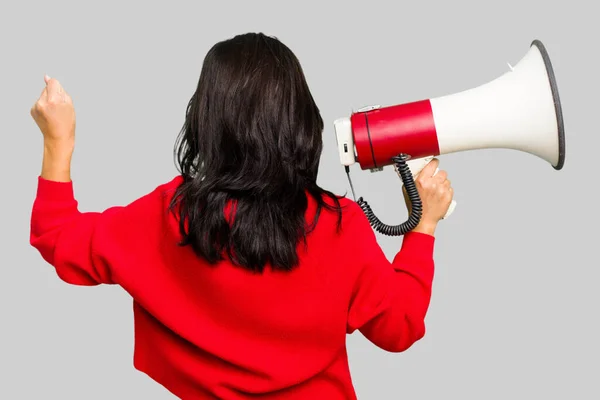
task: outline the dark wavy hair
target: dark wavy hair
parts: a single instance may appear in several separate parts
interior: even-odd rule
[[[213,264],[227,257],[235,264],[260,273],[267,265],[279,270],[292,270],[298,263],[297,247],[313,229],[323,208],[337,212],[339,230],[341,221],[340,198],[319,186],[316,181],[322,149],[323,120],[312,96],[299,61],[290,49],[276,38],[259,33],[247,33],[215,44],[209,51],[204,60],[197,88],[187,107],[186,118],[175,147],[175,154],[183,182],[176,191],[171,206],[178,216],[183,246],[190,244],[196,253]],[[310,225],[305,219],[309,195],[316,199],[317,213]],[[324,197],[332,199],[329,204]]]

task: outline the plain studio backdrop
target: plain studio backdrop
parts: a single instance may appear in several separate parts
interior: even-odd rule
[[[42,158],[42,136],[28,113],[43,87],[44,72],[59,79],[74,99],[77,116],[77,142],[71,171],[81,211],[98,211],[133,201],[174,176],[173,143],[184,119],[186,105],[196,86],[203,58],[213,44],[239,33],[259,31],[278,37],[298,55],[326,124],[319,182],[338,194],[351,193],[336,148],[332,121],[368,104],[389,105],[448,94],[484,84],[504,73],[525,55],[533,38],[542,40],[548,50],[556,75],[566,123],[566,163],[562,172],[530,154],[502,149],[456,153],[439,158],[453,183],[458,205],[453,215],[441,223],[436,238],[436,273],[425,337],[402,355],[379,350],[358,333],[348,337],[351,370],[359,399],[600,399],[599,256],[598,252],[599,194],[597,161],[600,63],[596,50],[600,33],[591,1],[395,2],[385,0],[364,2],[212,2],[34,1],[4,2],[0,8],[1,73],[0,108],[2,204],[0,290],[0,398],[9,400],[42,399],[173,399],[170,393],[133,368],[133,327],[131,298],[119,286],[79,287],[64,284],[29,244],[29,220]],[[385,223],[399,223],[407,217],[399,180],[391,168],[375,174],[354,167],[352,175],[358,196],[364,196]],[[389,258],[400,248],[402,238],[377,237]]]

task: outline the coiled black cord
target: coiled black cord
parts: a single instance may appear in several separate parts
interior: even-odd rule
[[[408,220],[399,225],[392,226],[385,224],[378,219],[367,202],[362,197],[357,200],[357,202],[367,217],[372,227],[377,231],[388,236],[398,236],[403,235],[415,228],[420,221],[422,213],[422,203],[411,172],[409,167],[406,162],[410,157],[405,154],[401,154],[393,158],[395,164],[398,172],[402,180],[411,203],[411,211]]]

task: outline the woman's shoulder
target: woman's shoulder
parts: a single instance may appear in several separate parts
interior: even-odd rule
[[[340,207],[341,211],[345,214],[352,214],[358,211],[362,211],[358,203],[350,198],[344,195],[338,195],[331,193],[323,194],[322,196],[324,203],[331,207]]]
[[[343,195],[337,195],[330,192],[322,193],[321,195],[323,206],[321,215],[325,214],[330,216],[331,221],[339,221],[342,227],[346,229],[356,224],[357,217],[360,225],[360,220],[365,219],[364,212],[358,203],[352,199]],[[313,212],[315,211],[316,202],[312,199],[312,206],[308,209]],[[341,216],[341,220],[337,218]]]
[[[170,203],[177,189],[183,181],[183,176],[177,175],[159,184],[155,184],[143,192],[143,194],[133,200],[123,207],[125,210],[129,210],[129,213],[139,213],[147,215],[151,209],[156,209],[156,211],[163,208]]]
[[[137,202],[144,201],[149,201],[170,202],[180,185],[185,181],[182,175],[177,175],[173,177],[160,183],[156,184],[148,191],[142,196],[135,201]]]
[[[176,175],[171,179],[161,184],[156,187],[155,191],[159,193],[165,197],[172,198],[178,188],[184,181],[183,175]]]

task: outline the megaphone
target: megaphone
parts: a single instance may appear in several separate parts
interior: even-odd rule
[[[508,149],[526,152],[548,162],[556,170],[562,169],[565,161],[565,140],[563,115],[556,80],[548,52],[540,40],[534,40],[525,56],[501,76],[483,85],[453,94],[385,107],[369,106],[352,113],[350,117],[340,118],[334,121],[334,126],[340,159],[349,176],[349,166],[358,162],[362,170],[381,171],[385,166],[393,165],[404,184],[411,203],[410,218],[402,224],[394,226],[384,224],[374,215],[367,202],[360,198],[358,202],[366,213],[372,226],[381,233],[393,236],[404,234],[417,226],[421,216],[421,202],[414,183],[414,178],[433,156],[470,150],[496,148]],[[454,201],[446,214],[446,219],[452,212],[456,204]]]

